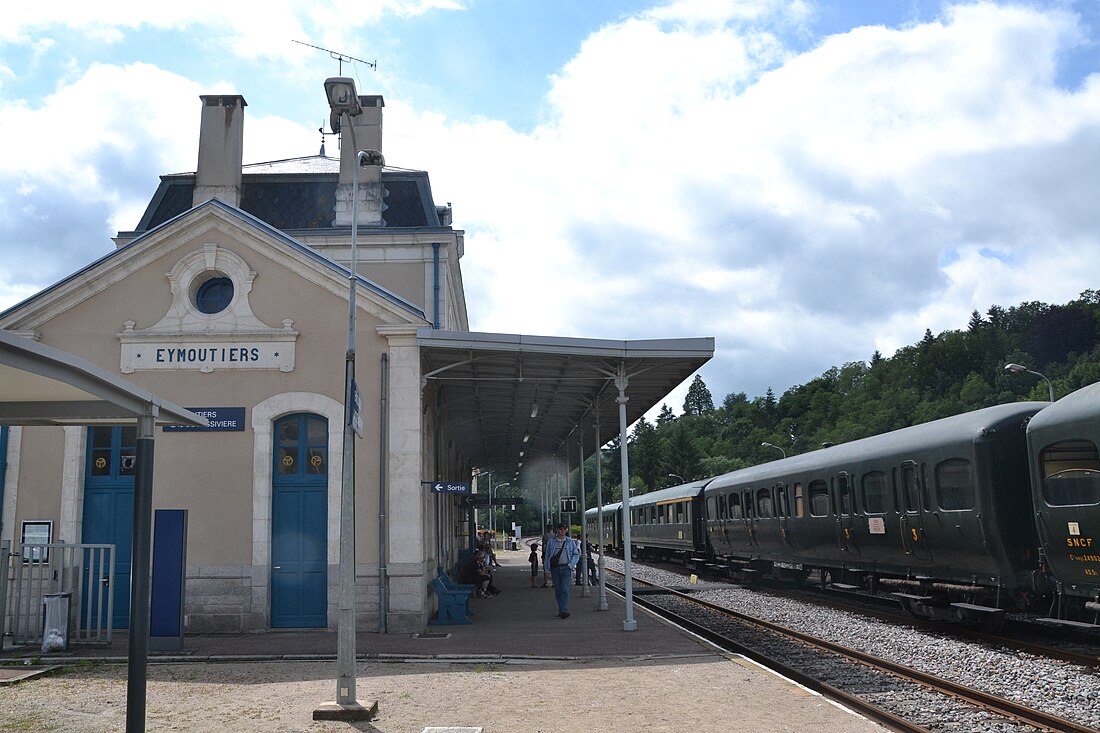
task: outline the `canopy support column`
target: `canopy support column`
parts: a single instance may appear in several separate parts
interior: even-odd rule
[[[623,631],[634,631],[638,627],[634,616],[632,578],[632,570],[629,496],[630,492],[626,406],[629,398],[625,394],[629,383],[625,361],[621,361],[614,381],[618,391],[617,401],[619,414],[620,450],[620,465],[622,480],[622,519],[623,533],[626,615],[623,626]]]
[[[152,405],[147,403],[145,413],[137,418],[137,425],[132,536],[132,562],[128,652],[127,702],[125,729],[127,733],[144,733],[145,727],[150,618],[153,465],[154,453],[154,417]]]

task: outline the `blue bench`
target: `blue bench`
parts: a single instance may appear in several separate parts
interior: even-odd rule
[[[432,579],[430,586],[437,597],[438,609],[437,618],[429,622],[430,624],[447,625],[468,624],[472,623],[469,617],[469,605],[470,589],[456,588],[449,588],[442,579],[445,575]]]
[[[473,584],[455,583],[446,572],[439,574],[439,578],[448,589],[455,590],[466,590],[472,592],[475,587]]]

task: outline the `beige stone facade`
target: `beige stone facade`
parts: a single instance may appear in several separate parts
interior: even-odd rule
[[[284,416],[306,415],[321,419],[328,430],[325,451],[317,451],[314,481],[323,483],[326,497],[322,527],[313,529],[309,542],[322,543],[327,573],[327,626],[334,628],[340,512],[339,491],[345,467],[341,457],[351,229],[338,222],[340,161],[322,156],[245,167],[239,159],[245,101],[239,97],[203,97],[199,172],[165,177],[137,231],[120,233],[115,251],[0,315],[0,326],[83,358],[177,404],[192,408],[244,408],[242,429],[157,433],[153,508],[188,509],[185,630],[227,632],[262,630],[272,627],[273,487],[279,479],[276,427]],[[376,214],[358,233],[357,380],[363,403],[363,427],[355,469],[358,624],[364,631],[380,628],[380,565],[386,566],[385,625],[390,632],[421,630],[434,606],[426,588],[438,565],[453,564],[459,539],[438,530],[458,523],[457,500],[430,494],[425,480],[469,480],[469,462],[443,450],[447,436],[437,433],[433,389],[422,386],[416,328],[468,329],[461,273],[462,233],[449,225],[449,210],[436,208],[424,173],[375,169]],[[85,542],[86,485],[93,470],[87,428],[24,427],[9,431],[0,538],[18,540],[23,521],[52,521],[55,542]],[[226,282],[227,302],[203,305],[213,281]],[[381,97],[373,99],[378,141],[381,145]],[[384,549],[379,546],[379,514],[386,513]]]

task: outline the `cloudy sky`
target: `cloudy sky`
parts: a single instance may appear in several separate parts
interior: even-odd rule
[[[0,32],[0,309],[6,308],[111,250],[113,233],[134,228],[162,173],[195,170],[201,93],[240,93],[246,97],[245,163],[317,154],[327,110],[321,82],[339,71],[337,60],[296,40],[374,62],[343,65],[363,93],[385,95],[384,150],[389,165],[428,170],[437,202],[453,202],[456,226],[467,231],[464,276],[473,330],[605,338],[716,337],[716,358],[701,371],[717,402],[730,392],[779,393],[830,368],[917,341],[925,331],[964,328],[972,310],[1033,300],[1061,303],[1100,283],[1100,4],[1095,0],[1031,0],[959,3],[901,0],[364,0],[154,3],[123,0],[94,3],[65,1],[8,4]],[[669,400],[679,411],[683,389]]]

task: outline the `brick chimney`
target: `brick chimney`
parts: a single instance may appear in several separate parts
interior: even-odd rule
[[[247,104],[242,95],[201,95],[202,105],[197,170],[192,206],[196,206],[215,197],[235,207],[239,206],[242,175],[243,153],[243,126],[244,108]]]
[[[340,170],[336,196],[334,226],[350,226],[352,222],[352,194],[354,169],[358,150],[382,150],[382,112],[384,101],[382,95],[359,95],[362,114],[351,118],[352,130],[341,130]],[[359,225],[382,225],[382,189],[381,180],[382,166],[368,165],[360,168],[359,181]]]

